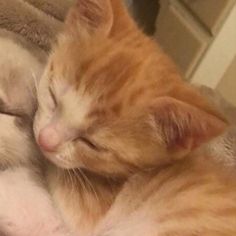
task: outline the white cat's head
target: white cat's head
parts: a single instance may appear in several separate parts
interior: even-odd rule
[[[43,67],[40,64],[33,56],[20,46],[8,39],[0,38],[0,63],[0,167],[28,162],[31,154],[33,154],[35,149],[33,141],[32,128],[32,119],[36,106],[36,100],[35,79],[39,78]]]

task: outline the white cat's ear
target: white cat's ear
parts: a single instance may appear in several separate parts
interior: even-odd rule
[[[76,2],[69,12],[65,22],[66,28],[77,35],[86,34],[100,33],[106,36],[110,33],[113,23],[113,13],[111,4],[109,0],[76,0]]]
[[[221,118],[221,117],[214,114],[211,114],[201,108],[196,107],[187,103],[176,99],[171,97],[164,97],[157,99],[155,105],[151,108],[153,109],[152,114],[153,114],[157,130],[166,146],[168,150],[175,151],[183,149],[188,150],[192,150],[198,147],[204,143],[219,135],[226,129],[227,125],[226,121]]]

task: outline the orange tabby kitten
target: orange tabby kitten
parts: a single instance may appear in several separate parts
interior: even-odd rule
[[[79,235],[116,236],[203,236],[236,235],[236,180],[202,151],[202,145],[223,132],[227,125],[225,121],[198,92],[183,82],[175,67],[159,48],[155,42],[142,34],[129,16],[120,0],[77,0],[76,4],[70,12],[66,21],[65,31],[60,35],[58,42],[51,56],[45,73],[39,84],[38,98],[39,106],[34,125],[36,139],[47,159],[53,163],[48,169],[48,179],[53,197],[66,220]]]

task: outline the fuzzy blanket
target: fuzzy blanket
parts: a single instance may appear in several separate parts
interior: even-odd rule
[[[42,61],[45,61],[47,57],[47,53],[50,49],[51,45],[62,26],[62,23],[69,7],[72,5],[75,0],[0,0],[0,36],[9,37],[16,41],[29,50]],[[210,152],[213,152],[217,156],[222,157],[227,156],[226,160],[230,164],[232,160],[236,158],[236,108],[228,103],[218,94],[214,91],[201,85],[199,88],[202,93],[209,98],[213,105],[220,109],[232,125],[227,133],[213,141],[209,148]]]
[[[214,106],[224,114],[224,115],[230,124],[230,125],[227,131],[221,136],[215,139],[206,147],[209,154],[213,156],[218,160],[222,161],[222,163],[227,165],[233,167],[233,171],[235,170],[236,158],[236,107],[235,107],[229,103],[217,92],[205,86],[198,86],[199,89],[202,94],[208,98],[208,99],[212,104]]]
[[[74,0],[0,0],[0,36],[9,37],[15,40],[20,43],[26,48],[28,49],[41,60],[45,60],[48,52],[55,37],[62,27],[62,23],[69,7],[72,5]]]

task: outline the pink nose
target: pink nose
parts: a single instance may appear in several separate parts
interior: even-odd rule
[[[56,151],[61,142],[60,137],[58,133],[55,128],[51,127],[45,127],[40,131],[38,139],[38,143],[42,150],[49,152],[53,152]]]

